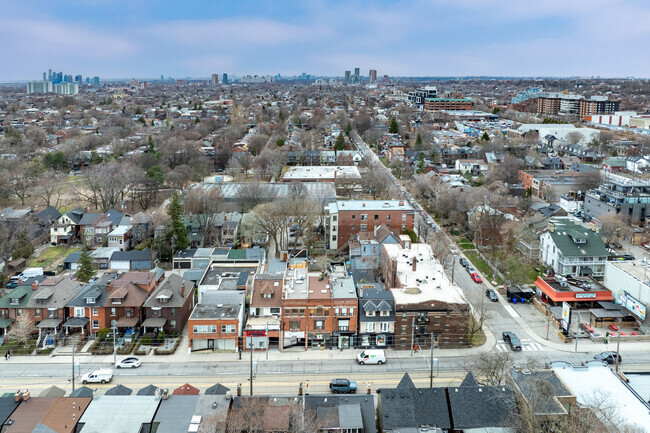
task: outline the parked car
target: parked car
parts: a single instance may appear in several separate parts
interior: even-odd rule
[[[461,266],[465,267],[469,266],[469,262],[466,258],[462,257],[461,257],[459,261],[459,262],[461,265]]]
[[[82,376],[82,384],[93,383],[100,383],[104,384],[111,381],[113,377],[113,373],[112,369],[102,369],[91,372],[92,373],[87,373]]]
[[[504,342],[508,343],[513,351],[521,351],[522,349],[521,343],[517,336],[512,332],[508,331],[504,331],[502,334],[502,339],[503,337]]]
[[[356,360],[360,365],[371,364],[376,364],[380,365],[386,363],[386,357],[384,349],[367,349],[362,352],[357,356]]]
[[[607,363],[608,364],[615,364],[616,362],[617,352],[613,351],[606,351],[601,353],[594,356],[594,359],[599,360],[600,360]],[[619,365],[622,361],[622,358],[619,353],[618,355],[618,359]]]
[[[470,265],[469,265],[465,268],[469,274],[471,274],[477,271],[476,270],[476,269]]]
[[[129,357],[123,359],[116,364],[116,368],[137,368],[141,365],[141,361],[139,358],[135,357]]]
[[[494,302],[498,302],[498,297],[496,293],[493,289],[487,289],[485,293],[486,293],[486,295],[490,300]]]
[[[474,282],[479,284],[482,283],[482,279],[480,275],[478,273],[474,272],[470,274],[471,277]]]
[[[329,385],[330,390],[334,393],[356,393],[357,388],[357,384],[355,381],[351,381],[347,379],[333,379]]]

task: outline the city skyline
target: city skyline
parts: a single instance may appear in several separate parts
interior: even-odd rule
[[[391,76],[647,76],[647,60],[635,52],[650,36],[650,6],[633,0],[611,3],[604,0],[592,1],[587,9],[581,5],[554,0],[532,5],[508,0],[497,4],[478,1],[380,1],[370,5],[360,2],[251,2],[219,4],[199,0],[191,8],[172,2],[140,2],[132,4],[118,0],[103,0],[90,4],[76,0],[64,0],[52,8],[51,3],[40,1],[8,4],[0,21],[0,33],[17,60],[0,71],[0,81],[35,80],[50,66],[85,76],[98,75],[117,78],[170,76],[175,77],[210,77],[212,73],[298,75],[303,72],[326,76],[341,76],[345,70],[356,67],[365,72],[370,68]]]

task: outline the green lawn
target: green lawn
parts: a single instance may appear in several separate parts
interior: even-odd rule
[[[489,278],[490,282],[494,280],[501,286],[504,282],[497,276],[493,272],[486,262],[479,257],[477,252],[473,251],[466,251],[465,254],[475,267],[487,278]]]
[[[28,267],[37,267],[50,268],[55,266],[59,260],[61,260],[68,256],[70,253],[80,251],[80,248],[75,247],[61,246],[50,246],[44,250],[42,254],[38,257],[30,259],[28,263]]]

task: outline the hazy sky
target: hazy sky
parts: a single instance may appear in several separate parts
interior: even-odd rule
[[[295,0],[250,1],[246,0],[55,0],[3,1],[0,13],[0,38],[3,48],[0,81],[38,79],[48,69],[86,76],[117,77],[208,77],[211,73],[248,74],[295,74],[340,75],[358,66],[366,77],[369,69],[377,69],[379,74],[410,76],[499,75],[515,76],[550,75],[650,76],[650,2],[643,0],[416,0],[409,1]]]

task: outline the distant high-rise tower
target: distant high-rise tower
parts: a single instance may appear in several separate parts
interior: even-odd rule
[[[222,76],[222,83],[224,84],[228,84],[228,76],[225,72]]]
[[[360,83],[360,68],[355,68],[354,71],[354,83]]]
[[[83,81],[82,75],[76,75],[74,81],[76,83],[80,86],[82,85]]]
[[[349,85],[350,83],[351,75],[351,71],[345,71],[345,85]]]
[[[52,81],[52,69],[49,69],[48,72],[48,77],[47,81]]]
[[[219,83],[219,75],[215,73],[211,75],[211,82],[212,86],[217,86]]]
[[[52,83],[48,81],[35,81],[27,83],[27,94],[29,95],[37,93],[52,93],[53,89]]]
[[[48,81],[47,77],[47,73],[45,72],[43,72],[43,81]]]
[[[373,69],[372,68],[369,72],[369,83],[372,84],[376,84],[377,80],[377,71]]]
[[[96,76],[92,78],[92,84],[95,85],[99,85],[100,83],[100,78],[97,76]]]
[[[86,77],[85,82],[87,83],[85,84],[90,84],[90,77]]]

